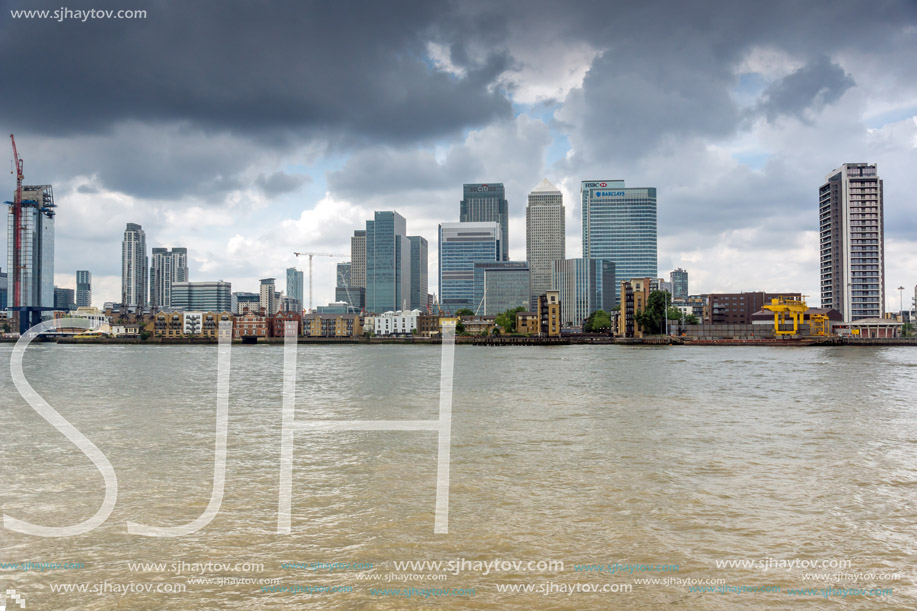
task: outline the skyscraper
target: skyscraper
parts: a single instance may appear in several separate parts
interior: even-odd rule
[[[406,220],[395,211],[375,211],[373,221],[366,221],[366,310],[379,314],[406,308],[410,299],[410,286],[411,264],[410,260],[411,244],[406,235]]]
[[[407,236],[411,246],[410,304],[408,308],[426,311],[427,301],[428,279],[428,243],[426,239],[420,236]]]
[[[54,308],[54,213],[55,204],[51,185],[33,186],[23,186],[19,210],[20,224],[18,229],[15,225],[16,214],[12,208],[8,217],[8,307]],[[37,323],[38,319],[34,316],[25,315],[20,320]]]
[[[366,230],[355,230],[351,242],[351,276],[350,287],[366,287]]]
[[[866,318],[878,318],[883,316],[885,306],[883,181],[878,177],[876,164],[860,163],[847,163],[828,174],[819,191],[821,307],[834,309],[841,313],[846,323]]]
[[[91,275],[89,271],[85,270],[77,270],[76,275],[76,303],[77,307],[87,307],[91,306]]]
[[[266,278],[260,280],[259,307],[268,316],[275,314],[277,310],[275,283],[275,278]]]
[[[528,264],[531,272],[530,307],[534,309],[539,296],[552,289],[553,261],[565,259],[565,215],[562,193],[545,178],[528,196],[528,205],[526,211],[526,247]]]
[[[600,309],[607,312],[613,310],[617,303],[615,287],[616,267],[610,260],[577,258],[555,261],[552,279],[553,289],[559,292],[561,305],[561,323],[563,327],[580,327],[589,315]]]
[[[476,313],[485,316],[496,315],[516,307],[522,307],[527,310],[530,306],[530,288],[531,282],[529,265],[525,262],[502,261],[498,262],[474,262],[474,301]]]
[[[145,233],[140,224],[127,223],[122,244],[122,306],[142,308],[148,304],[147,291],[148,285],[147,278],[149,263],[146,248]]]
[[[672,285],[672,299],[687,299],[689,294],[688,279],[688,272],[680,268],[678,268],[670,273],[670,281]]]
[[[304,278],[304,273],[292,267],[286,269],[286,295],[299,301],[301,305],[303,302]]]
[[[476,262],[493,262],[500,261],[502,251],[500,223],[494,222],[448,222],[439,224],[439,297],[440,305],[447,314],[454,314],[457,310],[465,308],[475,311],[478,305],[474,300],[474,270]]]
[[[497,222],[500,226],[501,253],[499,260],[508,261],[508,203],[505,197],[505,191],[503,183],[492,183],[486,184],[463,184],[463,199],[460,203],[460,222]]]
[[[150,274],[150,304],[153,309],[169,308],[173,307],[171,302],[172,296],[172,283],[177,282],[186,282],[190,281],[187,263],[187,248],[175,248],[171,249],[155,246],[152,250]]]
[[[335,288],[349,288],[351,284],[352,266],[351,262],[343,262],[337,264]]]
[[[620,292],[620,281],[638,277],[657,277],[657,201],[655,188],[626,188],[623,180],[582,181],[581,188],[583,235],[583,254],[584,258],[609,260],[615,263],[616,287],[616,297]]]

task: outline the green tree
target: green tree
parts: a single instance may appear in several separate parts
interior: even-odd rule
[[[465,334],[465,326],[460,320],[456,325],[456,334],[461,335]]]
[[[659,291],[657,290],[650,293],[646,306],[643,310],[635,313],[634,318],[635,322],[642,327],[645,335],[656,335],[661,334],[664,326],[666,308],[669,306],[671,297],[667,291]]]
[[[589,315],[584,324],[583,328],[584,332],[591,333],[609,332],[611,328],[611,315],[603,310],[598,310]]]
[[[692,313],[693,314],[688,314],[685,318],[685,324],[690,325],[695,325],[699,324],[699,321],[696,315]]]
[[[461,308],[455,312],[455,316],[457,317],[468,316],[474,316],[474,312],[471,310],[467,308]]]
[[[678,308],[673,306],[669,306],[667,310],[667,316],[670,321],[682,321],[684,317],[683,312]]]
[[[495,319],[495,324],[501,327],[505,333],[514,333],[516,329],[516,313],[526,310],[521,306],[516,306],[518,307],[509,309],[497,315]]]

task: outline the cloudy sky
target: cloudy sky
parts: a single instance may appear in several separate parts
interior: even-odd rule
[[[567,257],[581,256],[580,180],[624,179],[628,186],[658,187],[659,274],[680,266],[690,271],[691,291],[795,290],[818,302],[817,191],[826,174],[844,162],[876,162],[885,184],[888,310],[898,310],[898,287],[917,284],[917,4],[911,0],[823,1],[462,2],[285,2],[44,1],[0,0],[0,123],[17,139],[28,183],[52,183],[59,208],[56,229],[56,284],[74,288],[77,268],[93,272],[95,304],[120,300],[120,243],[126,222],[142,224],[149,246],[187,246],[192,280],[231,280],[234,290],[257,290],[257,280],[298,264],[293,251],[349,253],[349,237],[376,210],[396,210],[407,218],[409,232],[430,240],[430,288],[436,290],[436,223],[457,220],[463,182],[504,182],[510,202],[510,258],[524,259],[526,194],[546,176],[564,191],[567,219]],[[146,19],[14,19],[11,10],[75,9],[146,9]],[[333,258],[315,261],[315,302],[333,298]],[[15,177],[3,173],[0,191],[13,194]]]

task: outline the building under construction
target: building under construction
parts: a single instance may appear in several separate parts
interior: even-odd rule
[[[19,157],[13,140],[14,160],[17,177],[17,188],[12,202],[6,202],[10,207],[8,218],[8,294],[7,307],[19,320],[19,333],[40,322],[42,312],[54,309],[54,228],[55,204],[51,185],[23,185],[22,161]]]

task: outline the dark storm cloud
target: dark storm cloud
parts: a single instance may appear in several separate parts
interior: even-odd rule
[[[818,111],[837,100],[849,89],[855,85],[854,80],[842,68],[825,57],[821,57],[769,86],[764,93],[763,98],[756,111],[764,113],[771,122],[781,115],[791,115],[806,121],[808,111]]]
[[[269,175],[262,175],[257,178],[255,182],[258,187],[267,195],[274,196],[294,191],[304,184],[310,182],[310,177],[303,175],[288,174],[282,171],[278,171]]]
[[[115,122],[130,120],[157,122],[187,121],[205,129],[252,133],[275,144],[287,142],[297,134],[337,140],[406,142],[433,137],[510,114],[509,101],[488,86],[508,66],[508,58],[500,52],[489,55],[460,79],[432,69],[425,57],[425,45],[435,34],[433,26],[438,19],[451,20],[449,5],[418,1],[398,2],[208,2],[180,3],[146,2],[146,20],[91,19],[87,22],[11,19],[8,12],[0,16],[0,83],[15,83],[16,90],[30,95],[3,96],[0,106],[4,115],[16,117],[18,129],[47,134],[80,134],[104,132]],[[68,3],[68,8],[123,9],[126,5],[105,0]],[[14,9],[60,9],[60,2],[3,3]]]

